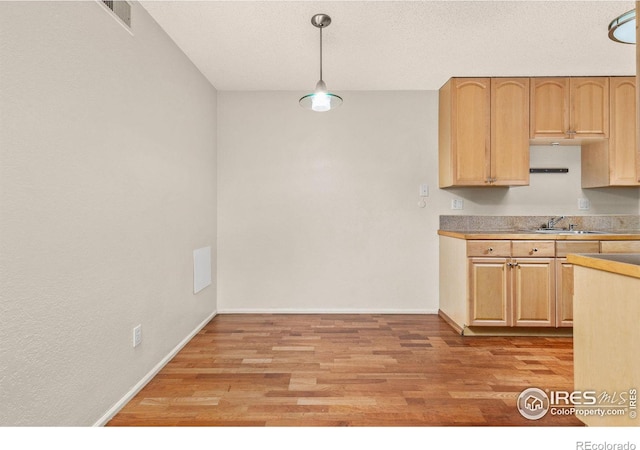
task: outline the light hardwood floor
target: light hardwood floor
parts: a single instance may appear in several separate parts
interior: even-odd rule
[[[436,315],[377,315],[373,314],[333,315],[218,315],[198,333],[160,373],[109,422],[109,426],[528,426],[582,426],[582,422],[571,416],[546,416],[536,422],[522,418],[516,408],[516,397],[527,387],[555,390],[573,390],[572,338],[492,337],[461,337]]]

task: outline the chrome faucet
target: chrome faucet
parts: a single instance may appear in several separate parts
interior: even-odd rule
[[[567,216],[560,216],[558,217],[552,218],[548,220],[547,224],[547,228],[549,229],[553,229],[559,221],[560,221],[566,217]]]

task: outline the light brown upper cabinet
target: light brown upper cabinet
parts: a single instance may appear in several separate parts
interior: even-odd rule
[[[613,186],[640,186],[638,170],[640,155],[637,150],[636,121],[636,82],[635,77],[610,77],[610,132],[609,139],[596,142],[583,143],[581,160],[582,170],[582,188]]]
[[[609,134],[609,77],[583,77],[581,78],[570,78],[570,119],[571,131],[574,138],[607,138]]]
[[[484,185],[489,177],[490,114],[490,78],[452,78],[439,90],[439,187]]]
[[[569,78],[531,78],[530,83],[531,94],[530,109],[530,135],[531,139],[540,138],[564,138],[568,137],[566,133],[569,129]]]
[[[542,78],[531,78],[531,103],[530,137],[533,144],[542,144],[569,139],[607,138],[609,134],[609,77],[573,77],[551,78]]]
[[[494,185],[504,186],[529,185],[529,138],[528,134],[529,114],[529,78],[491,78],[491,136],[490,159],[490,176]]]
[[[464,186],[496,186],[529,185],[529,144],[528,140],[529,102],[529,78],[451,78],[439,91],[439,187]]]

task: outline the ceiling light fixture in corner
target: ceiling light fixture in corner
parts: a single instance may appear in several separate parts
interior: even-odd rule
[[[322,30],[331,24],[331,18],[325,14],[316,14],[311,19],[311,24],[320,29],[320,78],[313,93],[308,94],[300,98],[299,102],[302,107],[317,112],[322,112],[334,109],[342,104],[342,98],[339,96],[327,91],[326,85],[322,77]]]
[[[636,13],[635,9],[621,15],[612,21],[609,25],[609,38],[616,42],[631,44],[636,44]]]

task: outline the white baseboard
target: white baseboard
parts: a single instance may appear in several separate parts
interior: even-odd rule
[[[218,310],[218,314],[425,314],[438,314],[438,309],[352,309],[313,309],[303,308],[299,309],[295,308],[277,308],[255,309],[230,308]]]
[[[199,331],[219,313],[215,311],[203,321],[155,366],[128,392],[98,420],[92,425],[95,427],[103,426],[117,414],[143,387],[173,358]]]

